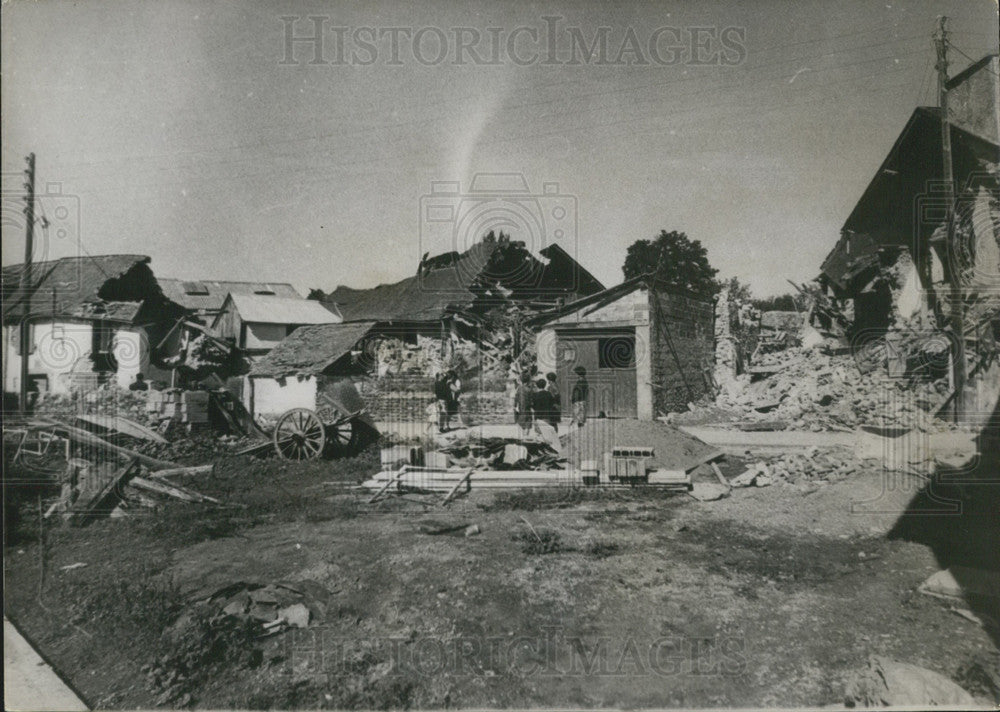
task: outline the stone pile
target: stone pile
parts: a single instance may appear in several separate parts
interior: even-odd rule
[[[730,484],[734,487],[761,487],[777,484],[829,483],[844,479],[852,475],[862,467],[861,463],[853,457],[851,451],[843,449],[831,450],[822,450],[818,448],[811,448],[807,451],[786,453],[769,457],[758,456],[754,462],[749,463],[745,471],[731,480]]]
[[[883,369],[862,373],[851,354],[831,355],[816,349],[791,348],[762,357],[755,367],[773,367],[776,372],[753,382],[745,374],[733,385],[722,390],[715,404],[734,411],[744,420],[780,421],[793,430],[853,429],[862,424],[886,427],[927,428],[931,419],[929,413],[945,399],[948,384],[943,380],[932,382],[912,382],[908,379],[889,377]]]

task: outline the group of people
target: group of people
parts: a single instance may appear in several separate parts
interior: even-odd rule
[[[532,373],[524,373],[515,395],[515,421],[525,433],[535,424],[542,423],[547,424],[557,431],[562,418],[562,398],[555,373],[549,373],[544,377],[535,378]],[[573,372],[579,377],[571,392],[571,402],[572,410],[571,423],[579,427],[585,424],[587,413],[587,402],[589,398],[589,385],[586,379],[586,369],[579,365]]]
[[[516,390],[514,408],[515,421],[526,434],[534,426],[545,424],[557,431],[562,419],[562,397],[555,373],[548,373],[543,377],[535,370],[522,374],[520,384]],[[428,407],[429,427],[435,422],[440,433],[451,429],[452,422],[458,415],[462,386],[461,382],[455,370],[448,370],[436,375],[434,383],[434,402]],[[571,424],[581,428],[586,423],[589,397],[589,385],[584,367],[579,366],[574,369],[577,379],[571,391]]]

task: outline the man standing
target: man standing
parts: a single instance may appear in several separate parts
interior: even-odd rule
[[[440,373],[435,377],[434,388],[434,396],[437,403],[438,421],[438,431],[444,433],[450,424],[450,406],[451,390],[445,373]]]
[[[571,394],[571,402],[573,411],[572,422],[581,428],[585,423],[587,416],[589,393],[589,385],[586,379],[586,369],[581,366],[577,366],[573,371],[579,377],[574,385]]]
[[[447,375],[447,382],[449,394],[448,405],[448,419],[450,424],[452,418],[457,418],[459,408],[462,385],[456,371],[450,370]]]
[[[521,375],[521,382],[515,393],[514,414],[516,423],[520,428],[522,432],[522,437],[526,438],[533,422],[532,413],[532,387],[530,375],[526,372]]]
[[[145,379],[143,374],[140,372],[135,375],[134,380],[129,386],[129,391],[149,391],[149,386]]]
[[[546,376],[547,385],[546,389],[551,395],[553,400],[552,409],[552,419],[549,421],[558,432],[558,425],[561,421],[561,394],[557,382],[555,373],[549,372]]]

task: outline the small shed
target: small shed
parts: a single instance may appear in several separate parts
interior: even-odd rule
[[[343,319],[322,306],[318,301],[256,294],[251,295],[229,293],[224,301],[220,312],[213,321],[212,330],[217,337],[231,340],[238,348],[251,355],[260,355],[268,352],[301,326],[308,325],[340,323]]]
[[[657,290],[644,275],[537,317],[531,323],[536,329],[536,345],[539,368],[542,373],[555,372],[562,392],[563,410],[569,412],[571,390],[576,379],[574,368],[584,366],[590,387],[589,415],[651,420],[659,414],[686,409],[686,404],[711,391],[711,375],[714,364],[714,307],[710,302]]]
[[[322,324],[301,327],[253,365],[248,376],[247,408],[254,416],[273,417],[293,408],[321,409],[323,393],[328,393],[339,401],[346,390],[337,385],[363,369],[352,356],[375,325],[375,322],[355,322],[346,324]]]

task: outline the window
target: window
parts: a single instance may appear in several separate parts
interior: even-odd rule
[[[209,295],[209,289],[201,282],[196,282],[192,281],[183,283],[183,288],[186,295],[198,295],[202,296]]]
[[[635,368],[635,336],[618,336],[598,339],[598,368],[612,369],[619,368]]]

